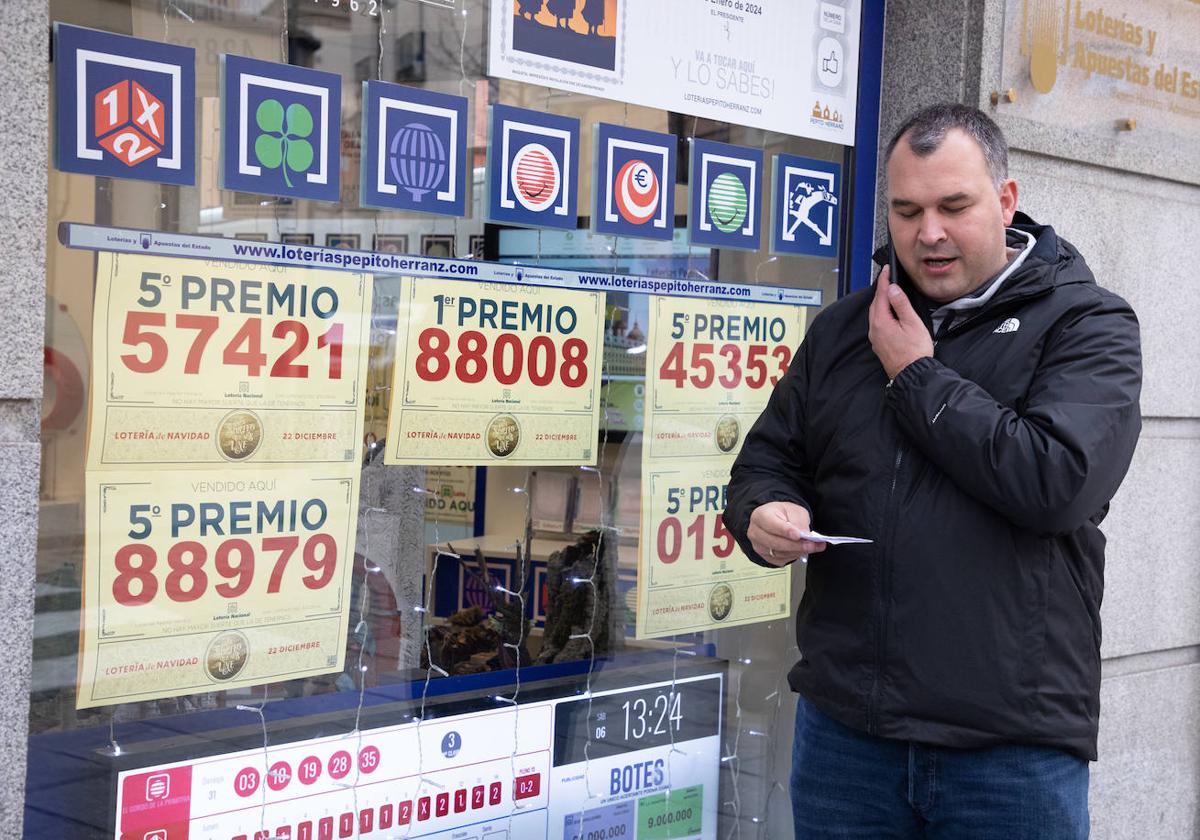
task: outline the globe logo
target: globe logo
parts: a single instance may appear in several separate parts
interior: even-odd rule
[[[659,202],[659,182],[652,168],[644,161],[635,159],[627,162],[621,167],[616,176],[616,205],[619,212],[626,221],[635,225],[644,224],[654,216]]]
[[[724,172],[712,180],[707,193],[707,211],[713,222],[722,233],[733,233],[742,225],[746,218],[748,207],[747,190],[741,179],[730,172]]]
[[[426,124],[413,122],[402,126],[393,137],[389,149],[389,166],[398,186],[408,191],[415,202],[420,202],[426,193],[435,190],[447,175],[447,147],[441,136]]]
[[[518,150],[513,158],[512,167],[516,199],[530,212],[543,212],[554,203],[560,191],[561,176],[558,162],[547,147],[539,143],[529,143]]]

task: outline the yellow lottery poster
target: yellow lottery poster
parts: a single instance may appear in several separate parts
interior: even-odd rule
[[[717,456],[736,451],[746,431],[765,407],[773,388],[785,372],[803,336],[806,310],[799,306],[741,303],[684,298],[651,297],[646,372],[645,458],[691,458],[708,455]]]
[[[481,465],[506,463],[540,465],[582,465],[595,463],[599,424],[599,391],[605,296],[599,292],[405,277],[401,279],[394,373],[385,457],[385,463]]]
[[[371,294],[371,277],[364,274],[146,255],[102,253],[98,254],[93,363],[95,385],[91,398],[88,469],[168,468],[245,463],[282,466],[317,463],[356,463],[360,456]]]
[[[766,569],[749,562],[722,521],[731,467],[748,429],[764,408],[775,384],[782,378],[803,335],[806,310],[794,306],[651,297],[647,357],[645,434],[642,459],[642,500],[638,578],[637,638],[652,638],[786,617],[790,609],[790,568]]]
[[[701,459],[674,459],[656,462],[643,461],[643,506],[637,586],[638,594],[637,638],[650,638],[787,617],[790,607],[790,567],[769,571],[747,560],[722,520],[732,455]]]
[[[343,667],[350,599],[358,489],[358,465],[317,466],[305,470],[88,472],[87,534],[77,706],[81,708],[246,686],[337,671]]]

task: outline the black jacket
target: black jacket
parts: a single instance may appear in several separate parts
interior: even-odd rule
[[[745,535],[753,508],[770,500],[791,500],[807,506],[821,532],[873,538],[873,545],[832,547],[812,556],[796,621],[800,660],[788,675],[792,687],[841,723],[879,736],[953,747],[980,747],[1004,743],[1051,745],[1094,761],[1099,709],[1101,620],[1105,538],[1098,527],[1130,463],[1140,428],[1140,345],[1137,319],[1125,300],[1099,287],[1080,254],[1053,231],[1019,215],[1015,226],[1038,237],[1032,252],[980,311],[950,328],[936,344],[935,355],[906,366],[891,386],[867,339],[870,288],[840,299],[817,317],[734,464],[725,519],[745,552],[762,565]],[[900,282],[926,320],[929,306],[903,276]]]

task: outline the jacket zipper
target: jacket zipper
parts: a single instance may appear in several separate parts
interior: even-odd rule
[[[904,444],[902,440],[897,446],[893,466],[891,485],[885,505],[884,530],[886,536],[880,547],[880,578],[878,612],[879,620],[875,640],[876,646],[875,665],[868,708],[868,732],[875,735],[878,729],[877,710],[879,692],[887,641],[888,606],[890,595],[890,565],[887,561],[888,548],[891,544],[894,533],[895,512],[893,503],[905,451]]]
[[[902,438],[897,446],[893,466],[891,483],[885,504],[884,529],[885,536],[880,546],[880,575],[879,598],[877,605],[879,618],[875,641],[875,667],[872,677],[872,684],[867,713],[868,732],[873,735],[878,734],[878,705],[887,639],[888,611],[887,607],[890,596],[890,566],[888,562],[888,551],[894,540],[896,514],[895,496],[905,451],[905,446]],[[1047,288],[1014,297],[978,312],[945,330],[934,343],[935,358],[940,340],[960,331],[986,317],[993,317],[1025,301],[1049,293],[1053,288]]]

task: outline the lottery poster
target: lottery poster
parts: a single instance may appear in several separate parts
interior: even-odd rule
[[[279,466],[321,463],[357,463],[360,456],[372,289],[369,275],[230,262],[100,252],[98,258],[93,361],[96,385],[92,390],[88,453],[88,469],[162,469],[250,463]]]
[[[594,465],[599,427],[599,393],[605,298],[600,292],[405,277],[401,279],[395,362],[384,461],[391,464],[522,465]]]
[[[652,638],[781,618],[790,612],[790,568],[765,569],[748,561],[722,520],[731,468],[747,431],[765,407],[773,388],[785,373],[805,330],[806,309],[794,306],[651,297],[647,348],[645,435],[642,454],[642,506],[638,579],[637,638]]]
[[[445,524],[451,523],[470,524],[475,523],[476,481],[476,468],[469,467],[437,465],[427,467],[425,471],[425,507],[427,519]]]
[[[254,685],[341,670],[345,651],[358,497],[358,465],[315,466],[305,470],[88,472],[87,527],[77,707],[83,708]]]

